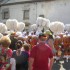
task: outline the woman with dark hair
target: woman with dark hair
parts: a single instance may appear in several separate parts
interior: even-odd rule
[[[19,39],[16,43],[16,46],[17,50],[13,51],[13,56],[11,57],[15,58],[16,62],[16,70],[28,70],[28,60],[29,54],[26,52],[21,50],[23,45],[23,42],[20,40]]]
[[[13,32],[12,34],[11,32],[10,38],[11,42],[10,47],[12,50],[16,50],[16,48],[15,44],[17,41],[17,36],[15,32]]]

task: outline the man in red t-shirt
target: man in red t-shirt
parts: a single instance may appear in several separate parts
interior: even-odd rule
[[[45,43],[46,39],[46,37],[43,33],[39,35],[39,44],[38,44],[32,48],[30,55],[29,62],[29,70],[51,70],[52,69],[53,61],[53,53],[50,47]],[[50,61],[49,62],[49,60],[50,60]]]

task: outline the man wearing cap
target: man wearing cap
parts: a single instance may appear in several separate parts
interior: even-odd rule
[[[39,33],[39,41],[37,45],[33,47],[33,49],[31,51],[29,61],[29,70],[52,70],[53,60],[53,54],[51,48],[45,43],[46,39],[46,38],[45,34],[41,33],[40,35]],[[50,58],[50,63],[49,61]],[[49,63],[48,64],[48,62],[49,62]]]

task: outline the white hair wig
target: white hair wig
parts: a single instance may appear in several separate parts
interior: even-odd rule
[[[54,34],[58,34],[63,32],[64,31],[64,27],[65,27],[64,23],[57,21],[50,23],[49,27],[52,32],[54,32]]]
[[[6,21],[6,25],[9,31],[10,30],[16,31],[17,29],[18,21],[15,19],[9,19]]]
[[[1,23],[0,24],[0,33],[5,33],[7,30],[7,26],[5,24]]]
[[[31,26],[30,24],[29,30],[32,31],[36,31],[37,29],[37,24],[32,24]]]
[[[65,24],[65,31],[66,29],[69,33],[70,31],[70,24]]]
[[[43,18],[42,17],[38,17],[36,21],[37,26],[42,26],[43,20]]]
[[[43,27],[41,26],[40,25],[37,29],[37,31],[39,31],[43,30]]]
[[[21,22],[18,23],[17,31],[23,31],[25,27],[25,23]]]
[[[45,30],[49,28],[50,20],[45,18],[39,17],[38,16],[36,23],[39,29],[40,27],[41,31],[44,27],[44,31]]]
[[[48,28],[49,30],[50,20],[49,19],[43,18],[43,22],[42,25],[44,29],[45,32]]]
[[[44,27],[46,27],[44,26],[49,27],[50,21],[49,19],[43,18],[43,21],[42,26]]]
[[[42,25],[41,27],[40,25],[38,28],[37,26],[36,32],[41,32],[43,29]]]

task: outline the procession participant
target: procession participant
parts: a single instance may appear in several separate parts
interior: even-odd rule
[[[70,50],[70,35],[68,34],[69,35],[65,35],[64,34],[63,39],[64,51],[64,59],[65,57],[67,62],[68,62]]]
[[[12,59],[13,57],[16,61],[16,70],[28,70],[28,60],[29,54],[26,52],[22,50],[23,42],[20,40],[19,39],[16,43],[16,46],[17,50],[13,51],[13,54]]]
[[[17,38],[17,36],[15,32],[13,32],[13,34],[12,32],[10,36],[11,42],[10,47],[12,50],[16,50],[15,44],[17,40],[16,36]]]
[[[31,47],[32,48],[34,48],[32,47],[38,43],[38,37],[35,35],[33,35],[30,41]]]
[[[46,39],[46,36],[42,33],[40,34],[39,35],[39,40],[38,44],[33,47],[30,53],[29,64],[29,70],[52,70],[53,60],[53,54],[51,48],[45,43]],[[49,60],[48,59],[50,59],[50,63]],[[49,62],[49,63],[48,64],[48,62]]]
[[[61,42],[62,44],[61,37],[58,35],[57,35],[54,40],[54,46],[57,51],[56,50],[55,60],[59,61],[60,58],[62,53],[61,50],[62,47]]]
[[[5,36],[3,36],[0,40],[1,47],[0,54],[0,59],[1,67],[0,68],[4,70],[4,69],[9,70],[11,70],[11,65],[13,64],[10,64],[10,59],[12,56],[12,51],[9,47],[11,43],[11,41],[9,37]]]
[[[23,47],[25,52],[27,52],[30,56],[31,45],[29,44],[24,44]]]

